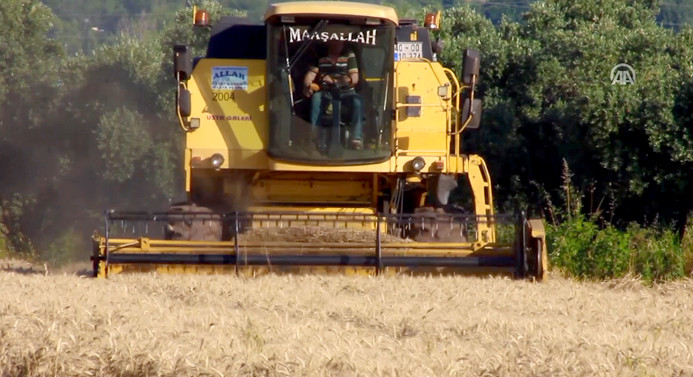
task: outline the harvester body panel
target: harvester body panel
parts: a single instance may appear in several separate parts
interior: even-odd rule
[[[268,163],[266,152],[267,134],[267,118],[265,108],[266,93],[265,86],[265,60],[215,59],[200,59],[194,69],[188,88],[192,95],[192,109],[191,118],[200,118],[200,128],[192,132],[186,133],[186,147],[191,153],[191,167],[198,168],[210,167],[208,159],[215,153],[220,153],[226,157],[220,168],[227,169],[231,167],[238,169],[267,169]]]

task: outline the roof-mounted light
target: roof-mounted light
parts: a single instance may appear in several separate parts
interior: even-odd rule
[[[376,18],[367,17],[365,20],[365,24],[368,25],[379,25],[382,23],[380,19]]]
[[[195,10],[194,15],[194,26],[202,27],[206,27],[210,25],[209,17],[209,13],[206,10],[202,9],[198,9],[200,10]]]
[[[424,21],[424,27],[429,29],[432,30],[438,30],[440,27],[440,17],[441,13],[442,12],[438,11],[435,13],[430,13],[426,14]]]

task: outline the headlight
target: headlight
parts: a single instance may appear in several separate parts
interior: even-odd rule
[[[222,165],[224,162],[224,158],[221,154],[217,153],[216,153],[211,156],[211,162],[212,166],[216,169],[219,169]]]
[[[424,167],[425,165],[425,161],[422,157],[418,156],[412,161],[412,166],[415,171],[417,172],[421,171]]]

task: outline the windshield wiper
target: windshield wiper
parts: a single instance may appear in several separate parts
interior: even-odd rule
[[[308,38],[303,40],[293,57],[290,58],[288,52],[288,43],[286,33],[286,26],[284,26],[284,35],[286,59],[287,64],[286,68],[289,73],[294,66],[305,53],[314,41],[312,37],[317,33],[321,31],[329,22],[328,20],[320,20],[312,29],[308,31]]]
[[[283,24],[284,42],[286,61],[286,65],[284,69],[289,85],[289,96],[292,114],[295,115],[294,107],[295,103],[293,93],[293,88],[291,84],[291,71],[294,66],[305,53],[313,42],[312,36],[319,32],[328,24],[328,20],[320,20],[313,28],[308,31],[308,38],[303,40],[293,57],[289,56],[288,40],[286,32],[286,25]]]

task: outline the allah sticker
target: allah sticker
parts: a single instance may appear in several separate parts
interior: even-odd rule
[[[212,83],[211,85],[213,90],[234,90],[238,89],[243,90],[248,90],[248,67],[232,66],[216,66],[212,68]]]

